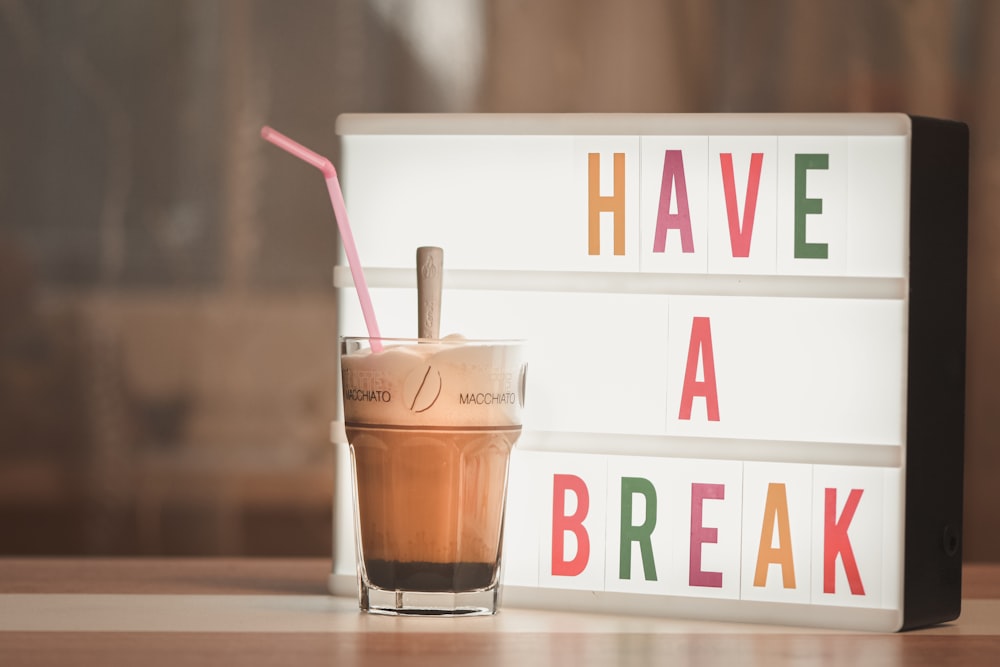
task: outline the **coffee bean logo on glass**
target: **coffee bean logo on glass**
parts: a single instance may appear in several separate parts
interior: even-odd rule
[[[403,397],[404,403],[412,412],[419,413],[425,411],[435,404],[441,392],[442,382],[440,373],[428,364],[422,364],[407,375],[403,385]]]

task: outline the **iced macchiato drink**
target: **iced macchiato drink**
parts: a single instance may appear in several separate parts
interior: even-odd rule
[[[493,613],[497,610],[498,581],[509,454],[520,433],[524,396],[525,362],[520,341],[473,341],[456,337],[430,341],[382,339],[384,350],[372,354],[366,338],[342,338],[341,355],[345,427],[351,450],[355,476],[355,517],[359,556],[360,603],[363,609],[380,613],[453,614]]]

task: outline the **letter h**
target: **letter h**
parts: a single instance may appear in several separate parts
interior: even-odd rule
[[[614,255],[625,255],[625,153],[613,153],[613,193],[609,196],[602,196],[600,192],[600,153],[588,153],[588,254],[593,255],[600,255],[600,213],[611,212],[613,216]]]

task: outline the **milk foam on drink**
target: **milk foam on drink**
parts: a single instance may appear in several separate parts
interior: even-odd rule
[[[346,348],[342,361],[345,426],[355,468],[356,519],[364,583],[381,590],[458,591],[496,587],[510,450],[520,434],[526,369],[520,344],[467,340],[454,336],[437,342],[385,342],[382,353]]]
[[[382,353],[374,354],[367,348],[342,356],[345,421],[356,423],[406,426],[474,426],[478,427],[520,425],[523,402],[524,365],[517,349],[503,343],[472,341],[453,335],[435,342],[387,343]]]

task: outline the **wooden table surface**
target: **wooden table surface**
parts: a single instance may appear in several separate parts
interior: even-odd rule
[[[330,565],[328,559],[112,559],[0,558],[0,665],[222,665],[445,665],[668,665],[964,665],[1000,665],[1000,565],[965,566],[963,615],[956,623],[901,634],[882,634],[503,608],[497,616],[461,619],[376,617],[359,613],[355,599],[327,595],[325,584]]]

